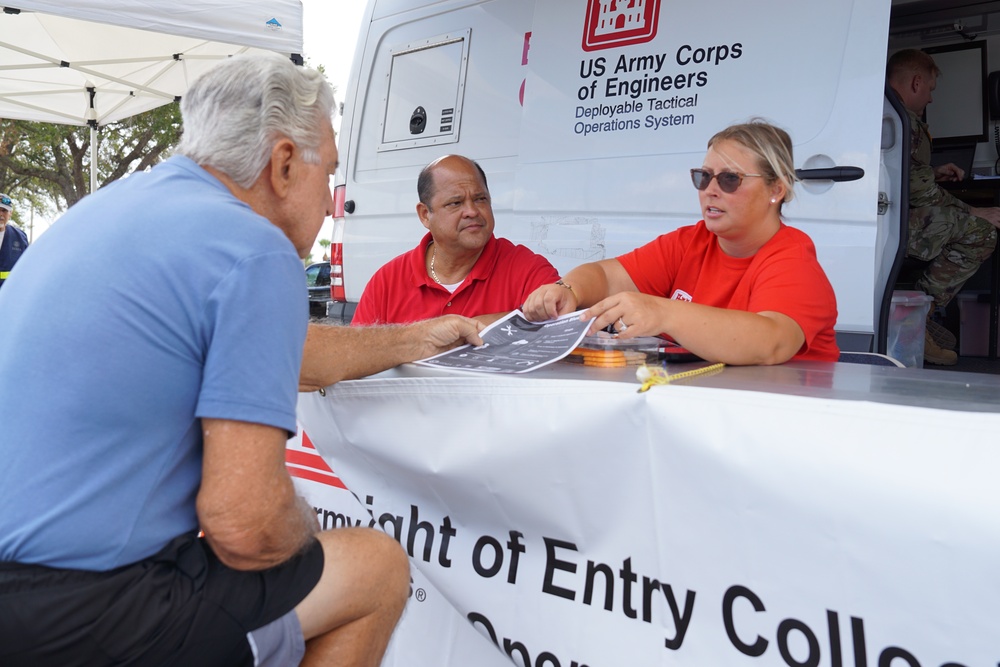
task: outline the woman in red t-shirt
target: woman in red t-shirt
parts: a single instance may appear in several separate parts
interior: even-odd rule
[[[780,217],[782,203],[792,200],[795,177],[791,140],[785,131],[758,119],[729,127],[711,138],[702,167],[691,170],[692,182],[698,191],[703,219],[695,225],[680,228],[622,256],[579,266],[554,285],[541,286],[530,295],[522,308],[528,317],[539,321],[589,307],[583,318],[596,317],[591,333],[612,325],[621,338],[666,335],[703,359],[734,364],[777,364],[793,359],[837,361],[839,354],[833,329],[837,316],[835,294],[816,257],[814,244],[805,233],[784,224]]]

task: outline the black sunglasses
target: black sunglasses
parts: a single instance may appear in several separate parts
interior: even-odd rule
[[[708,187],[713,178],[716,179],[721,190],[726,193],[733,193],[738,189],[742,182],[743,178],[750,177],[761,177],[763,174],[755,174],[725,171],[715,174],[710,170],[698,168],[690,170],[693,184],[697,190],[702,191]]]

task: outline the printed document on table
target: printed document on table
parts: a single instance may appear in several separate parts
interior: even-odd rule
[[[520,310],[516,310],[487,327],[480,334],[485,344],[481,346],[466,345],[413,363],[442,369],[489,373],[525,373],[559,360],[566,356],[579,345],[594,319],[580,321],[581,310],[546,322],[529,322]]]

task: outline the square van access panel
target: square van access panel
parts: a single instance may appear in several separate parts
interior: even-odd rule
[[[399,46],[390,51],[390,68],[384,103],[385,111],[378,152],[458,142],[471,33],[471,29],[460,33],[453,33]]]

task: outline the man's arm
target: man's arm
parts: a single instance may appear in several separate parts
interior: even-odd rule
[[[300,378],[300,391],[314,391],[343,380],[360,378],[392,368],[401,364],[425,358],[465,343],[482,345],[479,333],[483,327],[481,322],[455,315],[448,315],[407,325],[355,327],[310,324],[305,345]]]
[[[960,181],[964,179],[965,173],[960,167],[952,163],[948,163],[934,168],[934,172],[935,180],[939,182],[944,181]]]
[[[1000,228],[1000,208],[996,207],[986,207],[982,208],[976,207],[972,207],[970,210],[971,214],[986,220],[995,227]]]
[[[197,513],[205,538],[224,564],[237,570],[261,570],[283,562],[299,551],[319,529],[315,511],[297,495],[285,465],[286,431],[261,424],[219,419],[202,419],[204,441],[202,482],[197,498]]]

